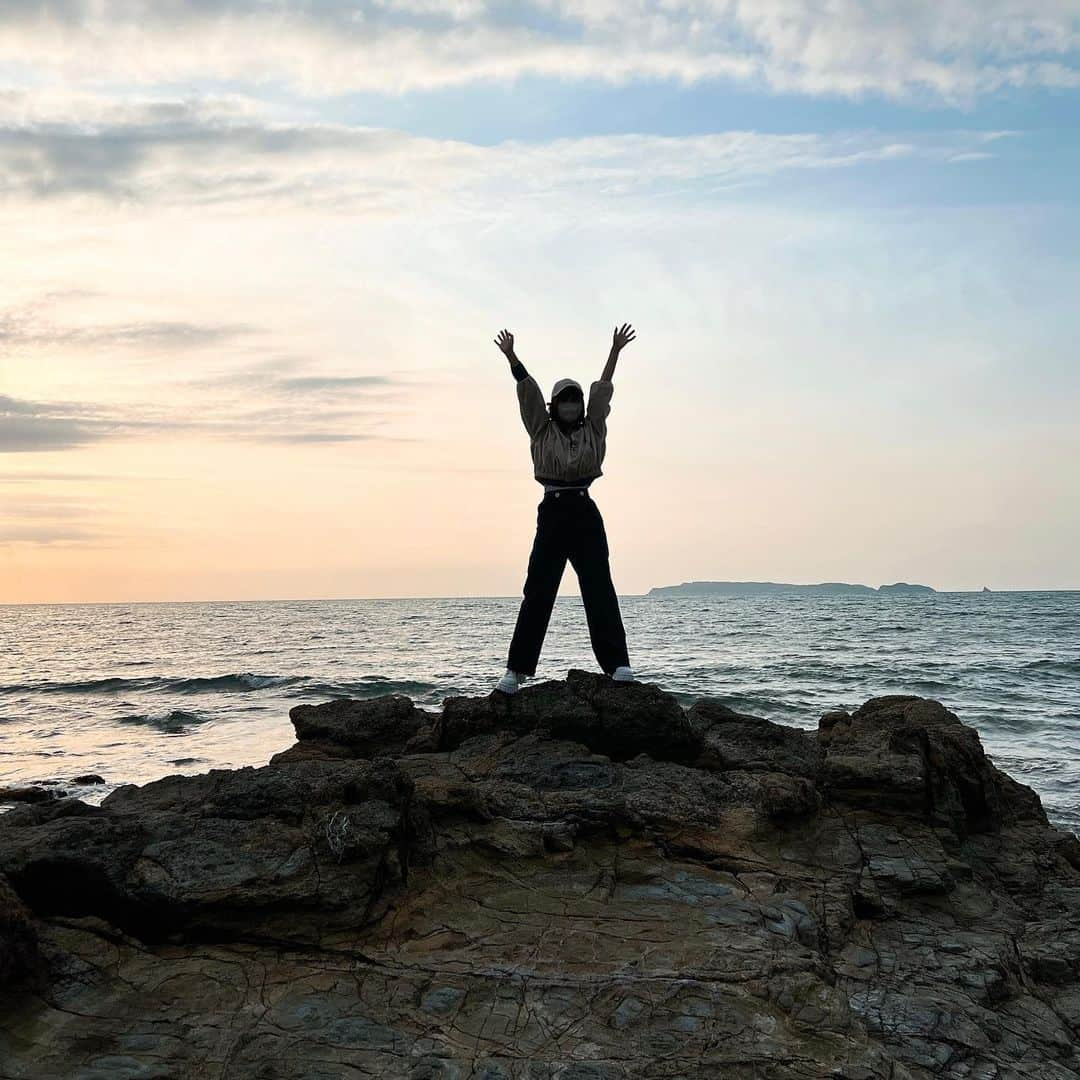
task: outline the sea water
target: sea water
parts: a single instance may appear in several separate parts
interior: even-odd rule
[[[503,671],[520,600],[516,597],[0,606],[0,786],[52,781],[93,804],[122,783],[142,783],[165,775],[262,764],[295,741],[288,710],[297,703],[403,694],[434,712],[449,695],[487,695]],[[639,680],[657,684],[686,706],[707,695],[739,711],[810,729],[827,709],[854,709],[872,696],[905,692],[937,699],[977,730],[993,763],[1037,791],[1053,824],[1080,833],[1080,591],[837,596],[792,593],[766,596],[619,597],[632,665]],[[580,596],[557,599],[535,679],[563,679],[570,667],[596,671]],[[70,785],[80,774],[99,774],[105,784]]]

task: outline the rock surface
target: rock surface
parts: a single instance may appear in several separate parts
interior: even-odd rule
[[[377,1077],[590,1080],[627,1077],[1056,1078],[1080,1077],[1080,843],[1049,824],[1037,796],[986,759],[977,734],[937,701],[911,696],[874,697],[853,712],[825,713],[816,732],[786,727],[703,698],[686,710],[659,688],[571,670],[566,681],[539,682],[511,696],[450,697],[433,713],[398,695],[293,708],[298,743],[261,766],[118,787],[97,808],[70,797],[25,804],[0,817],[0,1077]]]

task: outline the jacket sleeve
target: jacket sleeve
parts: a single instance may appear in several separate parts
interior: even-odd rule
[[[534,377],[530,374],[516,381],[516,389],[522,420],[531,439],[535,439],[543,430],[549,418],[547,407],[543,394]]]
[[[612,380],[596,380],[590,384],[589,396],[586,414],[587,419],[596,429],[600,434],[606,436],[606,419],[610,412],[610,404],[614,388]]]

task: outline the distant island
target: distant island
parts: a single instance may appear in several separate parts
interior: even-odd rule
[[[937,593],[931,586],[900,582],[876,588],[864,585],[839,582],[830,582],[815,584],[801,584],[743,581],[691,581],[677,585],[653,587],[645,596],[726,595],[755,595],[782,592],[791,592],[838,595],[897,594],[923,595]]]

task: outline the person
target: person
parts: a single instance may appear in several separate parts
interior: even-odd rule
[[[593,652],[602,670],[616,681],[636,682],[629,661],[624,627],[610,571],[608,542],[601,512],[587,489],[601,474],[606,449],[607,419],[614,387],[612,378],[620,352],[636,335],[628,323],[615,329],[610,355],[599,380],[591,382],[587,407],[580,383],[569,377],[555,382],[549,403],[514,351],[514,336],[505,328],[495,339],[514,374],[521,418],[529,435],[534,477],[545,489],[537,510],[537,524],[517,619],[507,657],[507,669],[494,689],[512,695],[535,671],[565,565],[569,559],[578,577]]]

